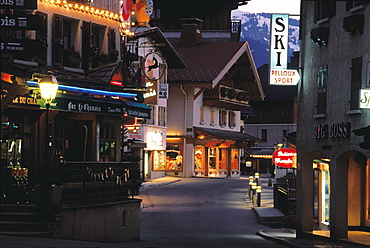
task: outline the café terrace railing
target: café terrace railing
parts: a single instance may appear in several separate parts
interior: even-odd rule
[[[105,203],[122,201],[139,194],[139,188],[141,183],[139,163],[135,161],[115,162],[95,162],[65,161],[61,163],[60,162],[58,170],[62,178],[62,193],[61,204],[66,206],[71,205]]]

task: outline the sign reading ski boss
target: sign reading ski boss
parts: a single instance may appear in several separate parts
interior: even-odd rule
[[[288,34],[289,26],[289,14],[271,14],[270,37],[270,85],[282,85],[286,86],[293,85],[297,85],[300,78],[297,70],[287,69],[288,61],[288,42],[289,32]]]
[[[275,151],[272,156],[272,160],[274,164],[280,167],[287,168],[291,168],[295,167],[296,159],[296,149],[292,148],[282,148],[280,149]]]

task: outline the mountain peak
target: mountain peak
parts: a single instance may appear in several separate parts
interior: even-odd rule
[[[257,68],[265,64],[269,64],[269,53],[270,31],[270,25],[271,13],[252,13],[246,12],[239,10],[233,10],[230,17],[234,20],[241,20],[242,27],[241,28],[241,32],[240,41],[248,41]],[[293,52],[299,51],[299,20],[291,18],[289,18],[289,47],[288,56],[293,58]]]

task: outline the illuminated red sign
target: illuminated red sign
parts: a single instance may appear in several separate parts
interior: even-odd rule
[[[280,149],[275,151],[272,156],[272,160],[274,164],[280,167],[287,168],[291,168],[295,167],[295,165],[296,149],[292,148],[282,148]]]

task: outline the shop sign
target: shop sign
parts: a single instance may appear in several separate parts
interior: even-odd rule
[[[359,108],[368,109],[370,109],[370,89],[361,89],[360,92],[360,99]]]
[[[39,16],[35,15],[20,15],[22,16],[16,15],[6,15],[2,14],[0,15],[1,21],[1,28],[5,30],[34,30],[38,29],[39,23]]]
[[[159,86],[159,98],[162,99],[168,99],[168,84],[162,83],[160,83]]]
[[[158,89],[158,85],[157,80],[148,80],[146,83],[146,85],[147,91],[143,94],[144,98],[144,104],[152,104],[157,105],[158,103],[158,93],[157,95]]]
[[[81,99],[77,99],[58,97],[50,104],[50,109],[65,111],[70,112],[88,113],[93,114],[116,115],[123,115],[123,106],[119,104],[113,104],[101,102],[97,102]],[[45,108],[45,104],[44,101],[41,101],[41,108]]]
[[[1,8],[4,9],[37,9],[37,0],[1,0],[0,3]]]
[[[271,14],[270,45],[270,63],[271,69],[287,69],[288,45],[288,38],[289,18],[289,14]]]
[[[313,138],[317,139],[330,138],[348,138],[350,135],[350,123],[344,122],[340,123],[322,124],[314,125]]]
[[[12,104],[16,104],[29,105],[35,105],[39,106],[41,101],[39,101],[41,100],[34,97],[30,96],[20,96],[16,98],[12,101]]]
[[[271,14],[270,35],[270,75],[269,84],[271,85],[284,86],[297,85],[299,80],[300,80],[300,76],[297,70],[287,69],[288,61],[288,41],[289,33],[288,35],[289,25],[289,14]]]
[[[36,54],[38,51],[39,50],[34,48],[42,47],[41,46],[41,42],[38,40],[16,40],[12,41],[8,40],[2,40],[1,43],[1,53],[24,53],[25,51],[32,52],[32,54]]]
[[[289,85],[297,85],[300,79],[300,75],[299,75],[297,70],[289,69],[271,69],[270,72],[270,84],[273,85],[280,85],[284,86]]]
[[[296,149],[292,148],[282,148],[275,151],[272,156],[272,160],[274,164],[280,167],[287,168],[291,168],[295,167],[296,158],[297,152],[296,154]]]

